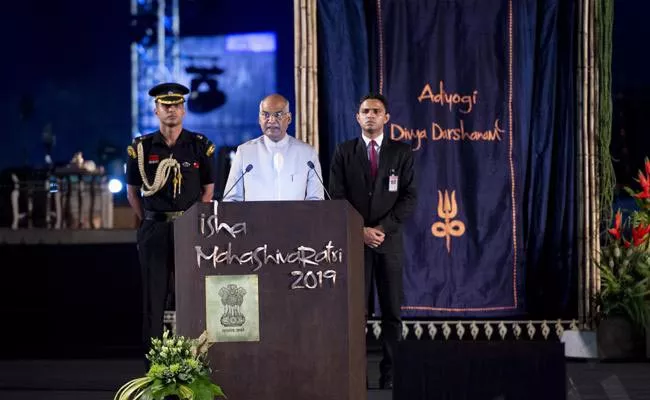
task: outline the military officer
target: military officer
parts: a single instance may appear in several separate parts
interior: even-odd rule
[[[141,221],[137,234],[137,245],[142,276],[143,310],[143,344],[145,351],[149,348],[151,337],[161,337],[163,330],[163,316],[165,309],[174,309],[174,283],[173,220],[198,201],[207,202],[212,200],[215,180],[214,156],[215,146],[203,135],[192,132],[182,127],[185,114],[185,97],[189,92],[188,88],[177,83],[162,83],[152,88],[148,94],[154,98],[154,112],[159,120],[159,131],[136,138],[128,148],[127,177],[127,195],[129,203]]]

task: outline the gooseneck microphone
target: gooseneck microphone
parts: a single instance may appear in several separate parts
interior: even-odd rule
[[[245,170],[239,177],[225,193],[222,197],[222,202],[224,198],[225,199],[227,194],[231,191],[244,176],[246,174],[252,170],[253,169],[253,165],[252,164],[248,164],[245,169]]]
[[[307,163],[308,167],[313,170],[321,184],[323,188],[325,193],[327,196],[330,201],[331,199],[331,197],[320,176],[315,168],[315,166],[314,164],[310,159]]]

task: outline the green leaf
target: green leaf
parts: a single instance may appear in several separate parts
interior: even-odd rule
[[[150,388],[149,388],[142,392],[142,398],[141,396],[140,400],[154,400],[154,398],[151,392]]]
[[[135,396],[141,391],[148,387],[151,383],[151,378],[147,377],[140,377],[132,380],[123,385],[117,392],[113,400],[131,400]]]
[[[191,376],[186,373],[179,373],[178,376],[179,379],[186,382],[190,380]]]
[[[161,400],[168,396],[175,395],[180,397],[180,392],[178,387],[174,384],[175,385],[170,385],[166,387],[160,392],[156,395],[156,399],[160,399]]]
[[[197,400],[194,396],[194,391],[187,386],[185,385],[179,385],[179,395],[181,399],[196,400]]]
[[[210,378],[203,376],[196,379],[192,384],[188,385],[194,392],[195,395],[194,400],[213,400],[217,396],[227,398],[220,387],[211,382]]]
[[[188,385],[193,391],[195,395],[195,400],[212,400],[214,396],[212,396],[209,386],[209,381],[206,385],[206,381],[202,379],[198,379]]]
[[[212,394],[215,396],[224,397],[224,398],[226,397],[221,388],[221,387],[214,384],[211,384],[211,386]]]

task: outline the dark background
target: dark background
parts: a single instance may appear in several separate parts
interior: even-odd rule
[[[24,0],[3,2],[0,14],[0,32],[4,56],[0,65],[5,86],[0,89],[0,169],[43,163],[42,133],[49,127],[56,138],[54,161],[67,162],[74,151],[83,151],[87,158],[95,159],[100,148],[108,144],[124,149],[131,139],[130,84],[130,6],[128,1],[95,2],[76,0],[49,1]],[[73,356],[99,354],[114,349],[114,355],[137,352],[132,346],[139,338],[138,272],[134,245],[129,244],[110,249],[103,247],[33,247],[0,245],[0,259],[4,272],[0,287],[3,321],[1,332],[17,344],[6,349],[0,356],[48,356],[41,352],[46,348],[55,356],[66,355]],[[615,4],[613,63],[614,118],[612,151],[619,184],[630,183],[650,150],[647,117],[650,113],[650,75],[647,71],[650,57],[646,49],[650,26],[646,21],[650,3],[618,0]],[[288,0],[266,1],[180,0],[181,35],[209,35],[245,32],[276,32],[278,45],[277,70],[278,91],[294,102],[293,71],[293,2]],[[74,264],[70,264],[70,254],[75,254]],[[104,349],[90,349],[102,343]],[[9,256],[19,260],[10,263]]]
[[[3,60],[0,64],[5,86],[0,91],[0,140],[0,169],[25,165],[43,164],[42,136],[48,125],[56,139],[53,156],[55,161],[67,162],[75,151],[83,151],[87,159],[95,159],[100,148],[109,144],[121,149],[130,142],[131,119],[130,112],[130,3],[125,0],[100,3],[78,0],[45,1],[39,0],[4,1],[0,15],[0,35],[3,39]],[[650,3],[618,0],[615,4],[613,55],[613,85],[615,118],[612,148],[619,182],[628,182],[650,150],[650,135],[646,134],[646,118],[650,105],[650,74],[646,73],[650,56],[645,49],[645,41],[650,35],[650,26],[644,19],[650,11]],[[293,67],[293,2],[289,0],[270,1],[254,0],[238,1],[180,0],[181,36],[187,36],[250,32],[276,31],[278,45],[277,62],[278,91],[294,102]]]
[[[635,185],[633,178],[637,176],[637,170],[643,168],[643,159],[650,155],[650,128],[648,122],[650,107],[650,74],[648,70],[650,54],[641,48],[645,47],[650,36],[650,25],[644,17],[650,10],[650,3],[615,0],[613,37],[612,86],[614,106],[614,119],[611,152],[619,185]]]
[[[44,155],[42,140],[43,133],[49,123],[56,140],[53,155],[54,161],[67,162],[75,151],[82,151],[86,159],[97,160],[99,149],[108,144],[123,150],[131,140],[130,45],[132,33],[130,29],[130,2],[125,0],[99,3],[79,0],[46,1],[36,0],[4,2],[0,14],[0,34],[3,39],[4,55],[2,65],[6,86],[0,90],[1,103],[0,120],[4,122],[0,132],[3,144],[0,148],[0,168],[42,164]],[[216,35],[230,33],[261,32],[275,31],[277,37],[277,89],[293,103],[293,1],[248,1],[179,0],[181,36]]]

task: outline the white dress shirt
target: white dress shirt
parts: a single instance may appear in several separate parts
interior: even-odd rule
[[[265,134],[239,146],[234,157],[227,182],[224,189],[225,195],[222,201],[267,201],[290,200],[324,200],[324,189],[315,172],[308,165],[308,161],[312,162],[318,175],[322,177],[320,164],[315,149],[307,143],[288,135],[277,142],[273,142]],[[248,173],[244,172],[249,164],[253,167]],[[236,182],[244,174],[243,178]]]

